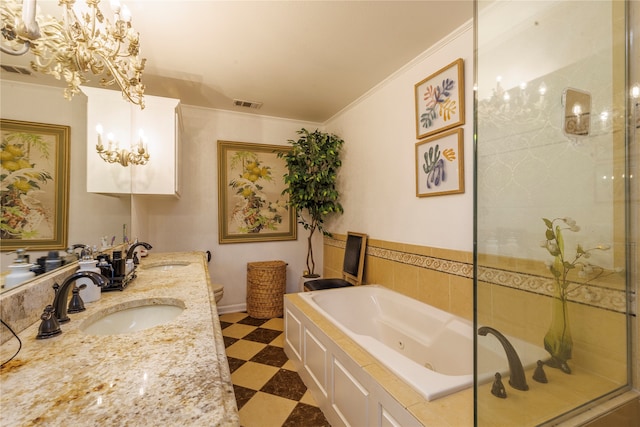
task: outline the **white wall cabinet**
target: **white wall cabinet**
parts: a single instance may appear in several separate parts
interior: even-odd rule
[[[88,96],[87,109],[87,191],[96,193],[179,196],[180,192],[179,166],[180,162],[180,105],[177,99],[145,95],[145,107],[142,111],[138,106],[129,103],[123,99],[119,91],[98,88],[82,87],[83,92]],[[146,138],[146,142],[150,157],[146,165],[129,165],[125,167],[118,163],[106,163],[95,150],[98,139],[98,132],[96,128],[99,123],[103,129],[103,146],[108,147],[107,136],[110,132],[121,148],[130,149],[132,143],[138,143],[141,128]]]

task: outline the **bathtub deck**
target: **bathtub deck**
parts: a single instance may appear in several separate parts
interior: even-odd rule
[[[346,353],[404,408],[424,425],[436,425],[446,427],[473,426],[473,387],[429,402],[415,390],[406,384],[352,340],[312,307],[297,294],[288,294],[284,297],[302,312],[323,332],[334,341],[339,344],[342,350]]]
[[[507,385],[507,399],[500,399],[491,395],[491,382],[478,386],[478,425],[493,427],[538,425],[562,414],[567,406],[579,404],[592,394],[602,395],[617,389],[625,390],[625,386],[605,377],[594,380],[593,375],[574,365],[572,375],[567,375],[556,369],[545,369],[549,384],[541,384],[529,379],[530,391],[518,391]],[[375,358],[363,349],[297,294],[288,294],[284,297],[305,315],[324,333],[330,338],[379,384],[402,406],[424,426],[461,427],[474,426],[474,391],[473,387],[432,401],[428,401],[389,370],[377,362]],[[579,416],[574,419],[569,419],[559,424],[565,427],[574,427],[583,424],[584,420]],[[637,398],[638,392],[633,390],[626,393],[627,399]],[[533,369],[529,369],[524,371],[527,379],[532,378]],[[504,384],[508,384],[508,377],[503,377]]]

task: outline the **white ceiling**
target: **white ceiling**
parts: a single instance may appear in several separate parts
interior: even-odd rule
[[[448,34],[472,18],[473,4],[472,0],[374,1],[288,1],[120,0],[131,9],[133,27],[140,32],[142,56],[147,59],[143,82],[147,87],[146,94],[179,98],[184,104],[320,122],[324,122]],[[263,102],[262,109],[254,110],[233,106],[233,99]],[[25,57],[17,58],[2,54],[2,64],[29,65]],[[53,15],[58,2],[39,0],[39,4]],[[51,79],[38,75],[27,80],[44,84]],[[106,16],[111,19],[109,4],[105,1],[101,5]],[[16,77],[3,71],[2,78]]]

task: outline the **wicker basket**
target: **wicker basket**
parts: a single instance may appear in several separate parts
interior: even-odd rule
[[[247,312],[252,318],[265,319],[280,317],[283,315],[283,298],[286,287],[286,263],[282,261],[266,261],[262,262],[252,262],[247,264]]]

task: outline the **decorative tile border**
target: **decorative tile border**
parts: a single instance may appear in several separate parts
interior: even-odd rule
[[[449,260],[368,245],[366,255],[374,257],[458,276],[473,279],[473,264]],[[478,270],[478,281],[511,288],[542,295],[552,296],[554,289],[553,279],[541,276],[495,268],[481,266]],[[627,313],[626,291],[590,284],[581,286],[571,293],[569,300],[577,303],[621,313]],[[324,241],[326,245],[344,249],[346,241],[325,237]]]
[[[445,273],[473,279],[473,265],[466,263],[434,257],[378,247],[368,244],[366,254],[370,256],[396,262]],[[342,240],[338,240],[330,238],[325,238],[325,244],[343,249],[345,248],[346,242]]]
[[[367,255],[375,257],[431,270],[468,278],[473,279],[473,267],[471,264],[422,255],[414,254],[400,251],[374,247],[367,247]]]
[[[478,269],[478,280],[483,282],[548,296],[553,296],[555,286],[553,279],[529,274],[481,266]],[[626,292],[622,290],[613,289],[591,284],[580,286],[570,293],[569,300],[576,303],[622,313],[626,313]]]

